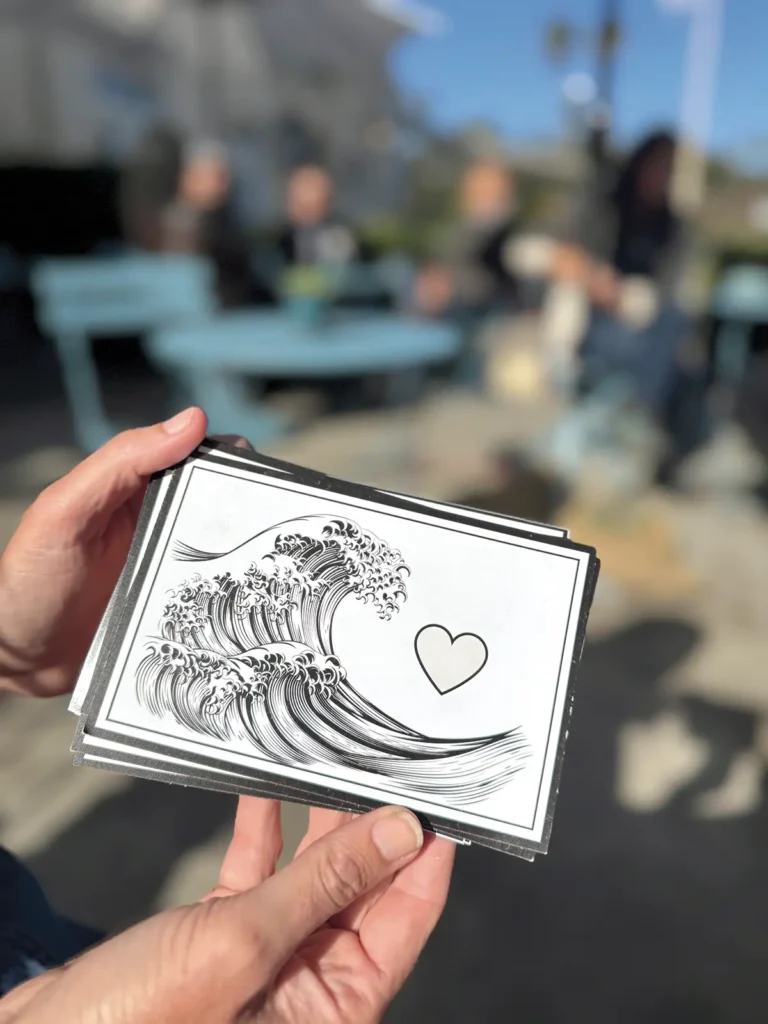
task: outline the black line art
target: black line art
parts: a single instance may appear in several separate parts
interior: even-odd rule
[[[421,669],[434,687],[442,696],[455,691],[478,676],[488,662],[488,646],[481,637],[474,633],[465,632],[453,636],[447,628],[439,624],[433,623],[424,626],[417,633],[414,640],[414,650]],[[462,646],[461,641],[469,642]]]
[[[244,739],[273,760],[290,766],[337,766],[375,774],[401,786],[463,805],[477,803],[503,787],[525,766],[530,752],[521,728],[496,735],[465,739],[437,739],[426,736],[387,716],[354,688],[332,646],[333,619],[341,602],[351,596],[368,605],[383,622],[393,619],[407,599],[408,564],[388,543],[345,517],[317,515],[298,518],[263,531],[228,553],[216,554],[178,543],[173,549],[176,560],[206,564],[211,576],[194,575],[170,592],[156,636],[146,640],[147,652],[136,671],[139,703],[156,716],[170,714],[189,730],[221,740]]]

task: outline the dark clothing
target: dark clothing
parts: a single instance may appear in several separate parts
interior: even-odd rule
[[[330,219],[320,224],[302,227],[287,224],[280,228],[276,240],[276,247],[284,267],[307,266],[326,263],[331,264],[343,264],[354,263],[368,258],[368,254],[351,229],[340,221]]]
[[[150,251],[157,251],[161,244],[163,212],[176,194],[182,166],[182,144],[175,132],[162,126],[156,126],[144,136],[132,160],[127,164],[121,177],[120,198],[124,240],[129,246]]]
[[[216,270],[218,299],[223,308],[230,308],[249,304],[256,298],[249,249],[244,235],[240,232],[226,207],[208,211],[203,211],[181,200],[176,200],[165,209],[162,216],[160,250],[166,252],[194,254],[208,258]]]
[[[480,309],[515,305],[519,297],[519,286],[515,277],[505,264],[505,249],[517,233],[518,227],[515,218],[505,218],[501,220],[474,223],[466,222],[459,225],[449,242],[444,258],[454,275],[456,290],[456,304],[463,309]]]
[[[35,878],[7,851],[0,847],[0,996],[4,995],[20,984],[70,960],[101,939],[101,935],[93,930],[77,925],[61,917],[52,910]]]
[[[582,348],[583,379],[587,388],[609,377],[623,377],[629,381],[635,398],[648,409],[662,419],[675,392],[677,379],[677,355],[690,327],[689,318],[675,307],[668,306],[661,309],[654,322],[644,329],[634,328],[601,311],[594,311]]]
[[[334,305],[347,308],[356,307],[390,309],[395,304],[392,289],[374,272],[368,281],[363,276],[364,288],[355,287],[356,273],[363,264],[371,266],[376,260],[377,253],[358,237],[350,227],[338,220],[329,219],[321,224],[303,227],[286,224],[280,228],[271,243],[267,243],[261,254],[266,270],[265,283],[269,288],[276,303],[281,300],[281,277],[286,270],[299,267],[326,267],[331,278],[343,282],[334,300]]]
[[[690,239],[685,224],[668,208],[653,210],[620,199],[613,188],[602,186],[590,189],[565,233],[568,241],[583,246],[595,260],[613,267],[623,277],[644,277],[652,281],[658,292],[660,305],[677,302],[682,278],[688,262]]]
[[[737,420],[746,431],[752,442],[764,458],[768,458],[768,351],[758,351],[750,357],[749,371],[741,382],[736,411]]]
[[[627,382],[636,400],[645,407],[666,431],[674,452],[681,456],[696,447],[707,436],[703,388],[696,375],[682,372],[679,358],[692,326],[680,303],[681,285],[688,261],[689,239],[685,226],[667,206],[655,210],[644,207],[616,189],[608,192],[604,189],[591,195],[578,227],[592,257],[613,267],[622,278],[646,278],[654,287],[658,304],[658,316],[644,328],[634,327],[613,314],[594,308],[581,346],[582,390],[589,391],[606,379],[620,377]]]

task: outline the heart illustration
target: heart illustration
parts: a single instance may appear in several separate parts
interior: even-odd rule
[[[488,647],[477,634],[467,633],[460,634],[455,637],[443,626],[436,624],[431,624],[421,628],[416,635],[414,645],[417,658],[422,669],[434,687],[443,695],[455,690],[477,676],[484,667],[488,659]]]

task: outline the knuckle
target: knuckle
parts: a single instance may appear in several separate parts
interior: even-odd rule
[[[187,950],[212,950],[216,956],[227,957],[234,941],[227,915],[221,912],[220,900],[212,900],[183,910],[185,927],[179,930],[179,936],[183,947]],[[193,961],[197,958],[193,956],[189,958]]]
[[[189,962],[200,963],[202,954],[205,962],[220,976],[237,973],[247,963],[252,981],[256,984],[268,976],[269,944],[263,933],[239,913],[233,913],[232,900],[237,897],[222,897],[212,899],[194,906],[187,922],[187,930],[182,943]],[[196,955],[190,955],[190,950],[194,950]]]
[[[337,910],[345,909],[358,897],[365,892],[372,882],[372,871],[370,865],[362,854],[339,841],[331,843],[319,863],[317,875],[319,887],[330,904]]]

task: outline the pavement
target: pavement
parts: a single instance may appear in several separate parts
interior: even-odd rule
[[[581,540],[596,544],[605,558],[582,669],[550,854],[531,865],[481,849],[460,850],[447,911],[414,974],[388,1015],[391,1024],[512,1020],[532,1024],[750,1023],[764,1020],[768,998],[768,684],[768,520],[747,486],[758,467],[746,441],[733,430],[693,467],[684,493],[646,492],[619,516],[607,516],[584,495],[563,506],[549,484],[497,453],[519,448],[551,420],[553,409],[535,387],[516,386],[507,372],[503,386],[484,399],[461,392],[435,391],[415,410],[326,417],[271,448],[276,454],[322,470],[380,486],[527,515],[556,515]],[[114,931],[155,910],[195,899],[211,885],[231,828],[233,799],[71,766],[69,747],[74,725],[62,702],[34,702],[6,696],[0,700],[0,842],[26,858],[60,909],[88,923]],[[0,548],[35,492],[77,461],[63,403],[54,391],[37,405],[10,403],[0,413],[0,435],[6,443],[0,466]],[[290,806],[284,812],[288,851],[297,843],[307,812]]]

